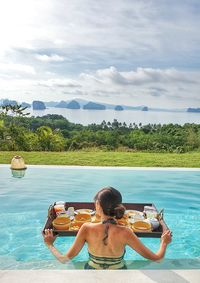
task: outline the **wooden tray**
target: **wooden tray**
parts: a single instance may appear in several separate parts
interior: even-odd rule
[[[56,217],[56,213],[54,212],[53,205],[51,205],[49,209],[47,218],[43,231],[43,233],[45,229],[53,229],[53,233],[58,235],[59,236],[74,236],[79,232],[77,231],[56,230],[53,226],[52,222]],[[160,238],[164,230],[169,229],[163,219],[160,219],[159,222],[160,222],[160,226],[155,230],[151,232],[135,232],[135,234],[139,237]],[[88,202],[66,202],[65,205],[66,210],[69,207],[74,207],[75,210],[85,208],[95,210],[94,203]],[[153,203],[123,203],[127,210],[137,210],[143,212],[144,208],[144,206],[150,206],[154,207],[155,210],[158,211]]]

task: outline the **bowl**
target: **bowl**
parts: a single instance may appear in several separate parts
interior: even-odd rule
[[[160,223],[157,218],[152,218],[150,219],[149,220],[149,221],[151,224],[153,230],[156,230],[160,225]]]
[[[81,224],[82,224],[86,222],[91,222],[92,218],[91,220],[91,215],[87,213],[80,213],[76,215],[75,214],[74,221],[75,222]]]
[[[70,218],[65,216],[63,217],[64,216],[59,216],[61,217],[56,217],[58,218],[54,219],[52,223],[54,228],[57,230],[68,230],[71,222]]]
[[[146,221],[137,221],[133,223],[132,223],[131,227],[133,231],[138,232],[150,232],[152,231],[152,227],[150,222]]]

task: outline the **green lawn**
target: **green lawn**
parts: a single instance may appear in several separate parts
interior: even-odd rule
[[[139,166],[148,167],[200,167],[200,152],[196,152],[180,154],[170,153],[156,153],[134,152],[113,152],[91,151],[73,151],[68,152],[0,152],[0,164],[9,164],[11,160],[14,155],[21,155],[25,160],[26,164],[36,164],[59,165],[76,165],[101,166],[124,166],[141,167]]]

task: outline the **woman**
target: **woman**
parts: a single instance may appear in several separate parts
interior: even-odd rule
[[[64,263],[70,260],[80,252],[86,242],[88,244],[89,260],[85,265],[85,269],[127,269],[123,259],[126,245],[130,246],[134,250],[145,258],[155,261],[159,261],[164,257],[167,246],[171,241],[171,232],[168,230],[163,233],[161,237],[160,249],[155,254],[147,248],[129,228],[118,225],[116,219],[120,219],[124,214],[125,208],[122,204],[122,197],[119,191],[111,187],[109,187],[101,190],[97,193],[94,199],[95,203],[96,213],[101,219],[101,223],[85,223],[80,229],[71,248],[67,252],[64,256],[54,247],[53,243],[56,237],[53,236],[52,230],[45,230],[44,239],[45,243],[52,253],[60,262]]]

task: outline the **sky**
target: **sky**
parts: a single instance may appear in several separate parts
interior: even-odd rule
[[[6,98],[29,102],[33,100],[52,101],[68,100],[79,98],[95,101],[136,106],[143,105],[166,108],[200,107],[200,0],[103,0],[99,1],[91,0],[7,0],[0,2],[0,99]]]

